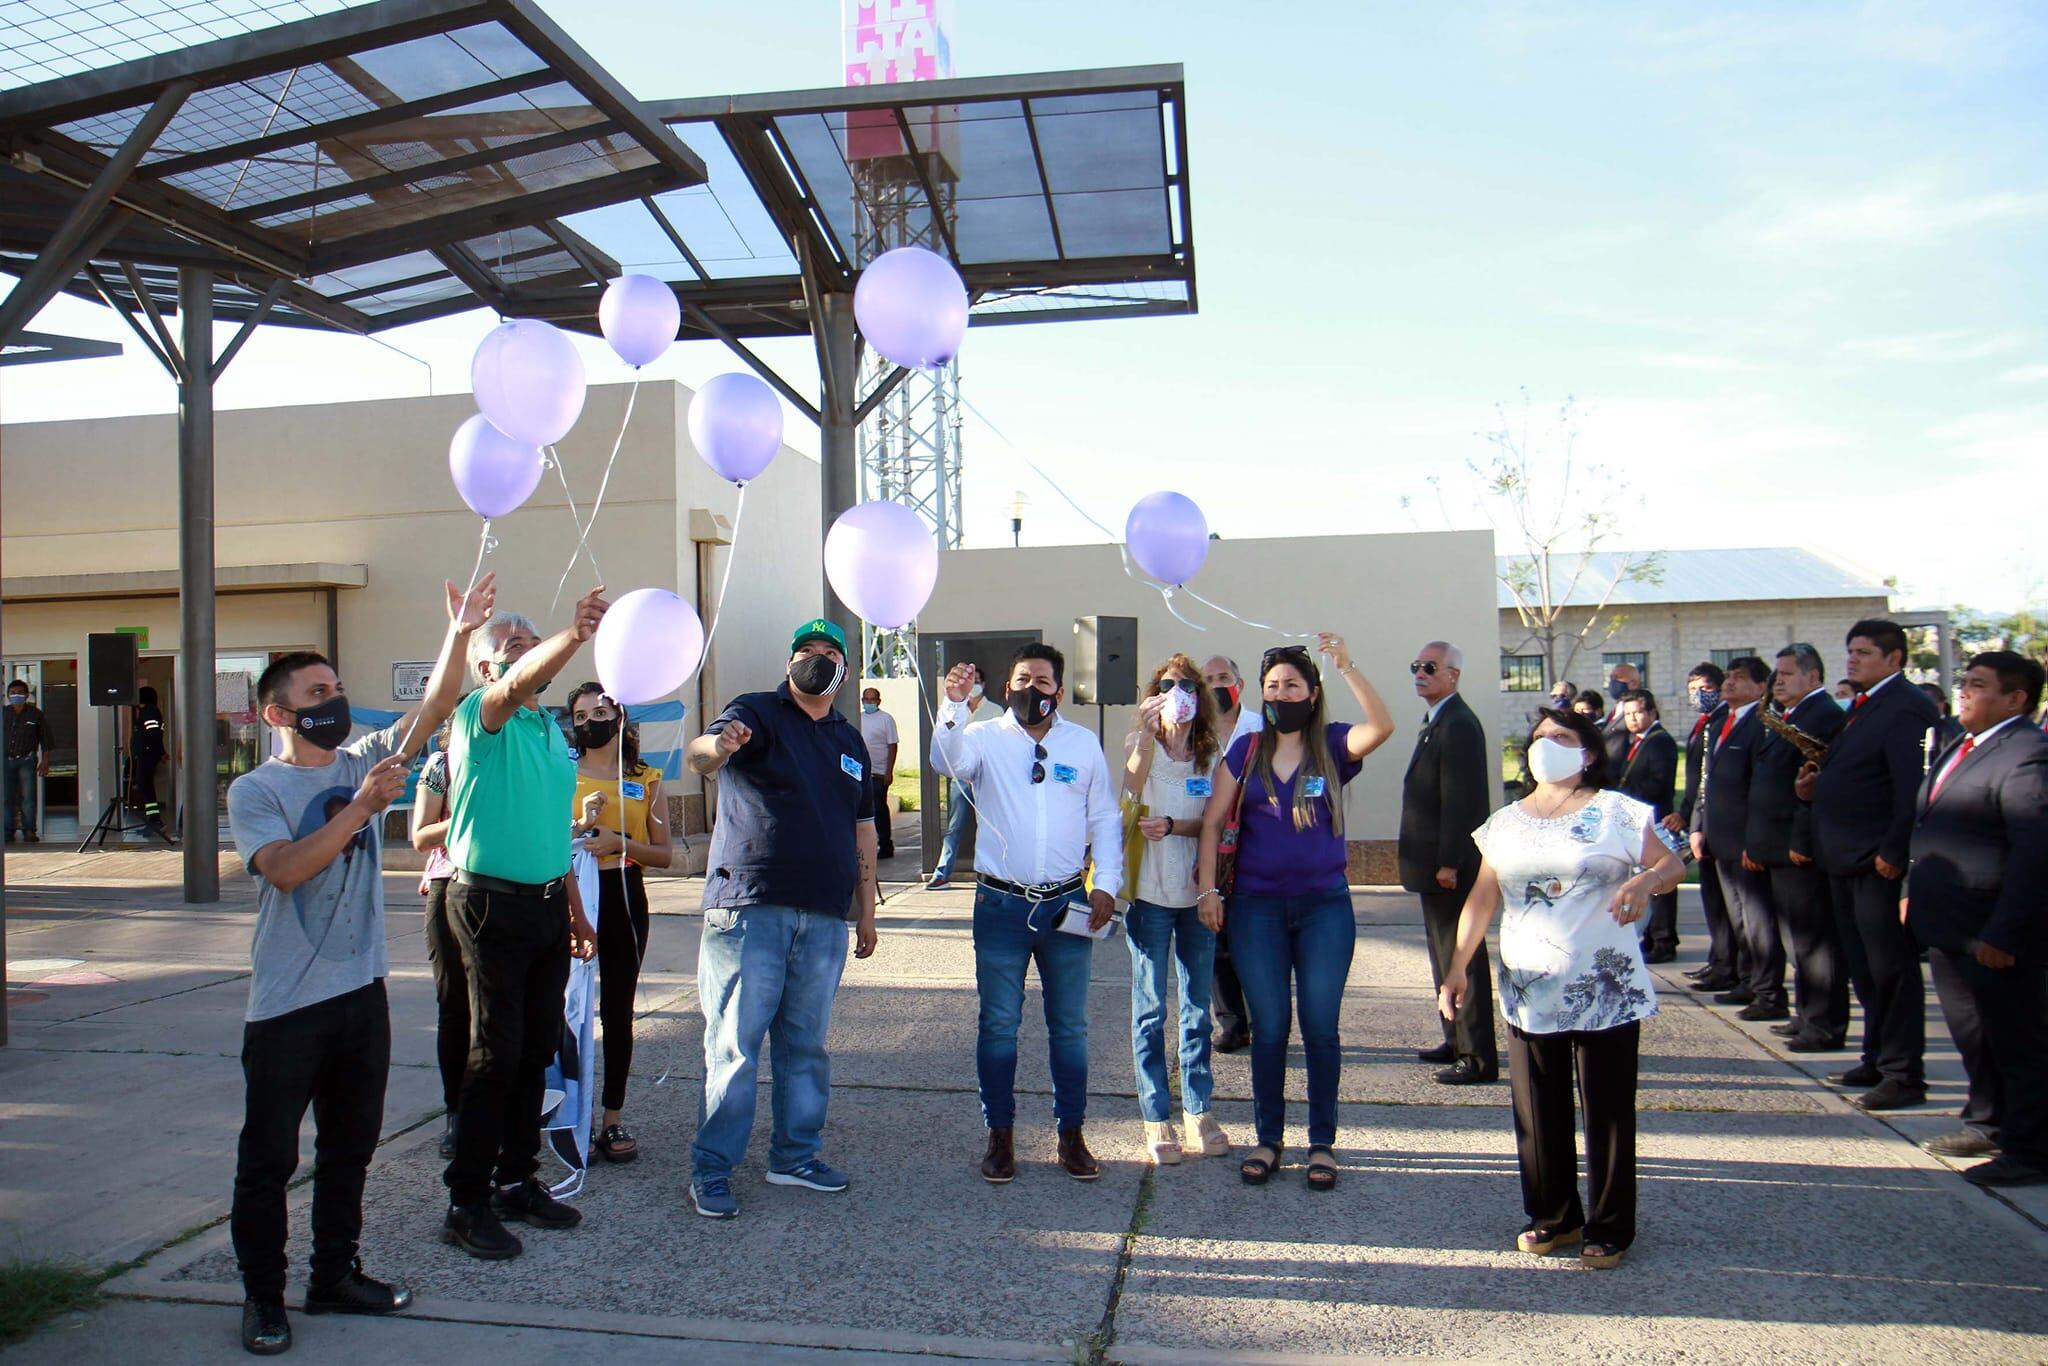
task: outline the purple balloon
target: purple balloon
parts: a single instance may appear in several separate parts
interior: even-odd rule
[[[637,368],[656,360],[676,341],[681,319],[679,302],[667,283],[646,274],[628,274],[612,280],[603,292],[598,313],[600,329],[611,348],[623,361]]]
[[[1209,548],[1208,529],[1203,513],[1192,500],[1177,492],[1161,491],[1147,495],[1134,505],[1126,521],[1126,539],[1131,555],[1145,572],[1164,585],[1179,586],[1192,579],[1205,560]]]
[[[913,510],[897,502],[876,500],[859,504],[838,516],[827,535],[824,547],[824,571],[837,596],[867,622],[890,631],[907,625],[927,603],[937,580],[939,556],[933,531]]]
[[[772,461],[782,445],[784,421],[780,402],[767,384],[751,374],[732,372],[714,376],[698,389],[689,406],[687,424],[692,443],[705,462],[724,478],[740,485],[759,476]]]
[[[631,591],[612,604],[600,623],[593,642],[598,678],[606,694],[625,706],[654,702],[675,691],[695,672],[701,660],[704,644],[702,625],[693,607],[677,595],[664,589],[649,588]]]
[[[449,446],[449,470],[461,498],[479,515],[486,518],[502,517],[520,507],[539,484],[544,468],[539,449],[510,439],[480,413],[471,416],[458,428]]]
[[[857,325],[869,344],[894,364],[912,368],[937,369],[952,361],[958,353],[968,321],[969,299],[961,276],[946,259],[924,248],[908,246],[885,252],[861,272],[853,299]]]
[[[508,436],[538,448],[558,441],[573,427],[585,401],[586,379],[581,357],[565,334],[548,323],[531,319],[513,319],[494,328],[479,344],[472,363],[472,386],[478,406],[495,427]]]

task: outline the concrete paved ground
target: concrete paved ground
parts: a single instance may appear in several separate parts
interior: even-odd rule
[[[1884,1122],[1854,1111],[1815,1078],[1845,1059],[1781,1057],[1769,1036],[1671,985],[1643,1040],[1640,1239],[1619,1271],[1605,1275],[1508,1250],[1521,1221],[1505,1087],[1439,1088],[1411,1054],[1433,1037],[1419,918],[1411,898],[1364,891],[1346,1009],[1340,1189],[1315,1196],[1291,1168],[1264,1190],[1241,1186],[1228,1160],[1150,1171],[1142,1165],[1128,1038],[1128,957],[1121,939],[1097,947],[1092,1007],[1090,1135],[1106,1175],[1083,1186],[1053,1168],[1043,1024],[1027,1010],[1020,1075],[1020,1178],[1005,1189],[980,1182],[968,893],[900,889],[884,909],[882,953],[850,966],[834,1022],[835,1088],[827,1152],[856,1182],[842,1197],[771,1187],[759,1181],[760,1145],[738,1176],[743,1217],[723,1225],[690,1214],[685,1186],[701,1059],[694,993],[696,884],[659,880],[629,1117],[646,1150],[641,1162],[592,1172],[581,1231],[528,1236],[528,1255],[510,1264],[478,1264],[433,1241],[441,1211],[430,989],[409,878],[390,878],[394,1060],[383,1149],[366,1194],[366,1261],[419,1291],[416,1313],[387,1323],[294,1318],[302,1357],[651,1359],[687,1350],[710,1359],[910,1352],[989,1358],[1520,1357],[1718,1360],[2037,1359],[2048,1353],[2048,1192],[1982,1193],[1907,1141],[1953,1126],[1961,1075],[1930,1001],[1935,1106]],[[174,855],[37,853],[7,858],[12,1047],[0,1055],[0,1257],[56,1256],[98,1266],[148,1254],[186,1230],[201,1231],[113,1282],[110,1307],[55,1324],[16,1352],[30,1361],[95,1359],[206,1360],[232,1351],[238,1290],[222,1218],[239,1115],[238,1043],[250,914],[246,881],[226,867],[221,908],[179,906]],[[1235,1137],[1249,1135],[1249,1072],[1242,1056],[1217,1059],[1217,1113]],[[296,1192],[294,1262],[304,1259],[304,1189]],[[1690,924],[1686,955],[1664,978],[1696,961],[1702,937]]]

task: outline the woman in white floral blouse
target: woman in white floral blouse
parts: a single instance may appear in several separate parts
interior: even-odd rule
[[[1604,1269],[1616,1265],[1635,1236],[1635,1109],[1640,1021],[1656,1012],[1656,998],[1633,925],[1647,913],[1650,895],[1674,889],[1684,865],[1657,836],[1650,806],[1605,788],[1605,753],[1598,725],[1580,714],[1543,707],[1528,741],[1525,763],[1534,786],[1527,796],[1498,810],[1473,834],[1485,860],[1461,916],[1457,952],[1444,977],[1438,1006],[1448,1020],[1466,1003],[1466,967],[1484,940],[1495,911],[1503,907],[1497,991],[1508,1027],[1514,1121],[1527,1225],[1516,1240],[1519,1250],[1539,1255],[1581,1243],[1582,1265]],[[1575,1072],[1585,1109],[1589,1198],[1583,1205],[1577,1184],[1573,1088]]]

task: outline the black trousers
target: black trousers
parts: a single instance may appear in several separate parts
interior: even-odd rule
[[[1229,950],[1227,929],[1217,932],[1211,999],[1212,1019],[1216,1032],[1249,1035],[1250,1018],[1241,983]]]
[[[566,888],[548,897],[485,892],[452,880],[447,893],[448,916],[464,959],[473,1023],[458,1112],[455,1156],[443,1175],[455,1206],[475,1206],[488,1201],[492,1182],[508,1186],[532,1177],[537,1170],[545,1070],[560,1047],[570,959]]]
[[[1849,982],[1843,967],[1827,878],[1815,865],[1783,865],[1769,868],[1770,893],[1781,943],[1789,947],[1794,977],[1793,1008],[1802,1034],[1838,1043],[1846,1038],[1849,1021]]]
[[[1446,1042],[1451,1044],[1459,1056],[1474,1058],[1489,1072],[1498,1071],[1498,1050],[1493,1024],[1492,977],[1486,945],[1482,942],[1467,971],[1468,996],[1454,1023],[1438,1017]],[[1440,989],[1448,966],[1455,955],[1459,920],[1471,884],[1461,877],[1458,888],[1425,890],[1419,893],[1424,916],[1434,987]]]
[[[1924,1085],[1925,991],[1917,943],[1898,917],[1903,881],[1884,878],[1874,871],[1831,877],[1831,898],[1837,931],[1864,1019],[1862,1062],[1877,1069],[1885,1077],[1912,1086]]]
[[[1785,955],[1771,901],[1768,874],[1746,870],[1739,859],[1715,859],[1720,886],[1742,951],[1738,954],[1738,987],[1755,995],[1758,1004],[1775,1007],[1786,1004]]]
[[[1732,922],[1714,860],[1709,858],[1697,861],[1703,909],[1709,940],[1708,969],[1711,976],[1731,979],[1737,976],[1738,958]]]
[[[1678,932],[1678,895],[1675,890],[1668,893],[1655,894],[1651,898],[1645,943],[1650,950],[1675,952],[1680,942]]]
[[[602,1107],[607,1110],[622,1109],[632,1062],[635,994],[649,933],[649,905],[641,867],[628,865],[623,877],[617,868],[602,870],[599,875],[598,956],[604,1078]]]
[[[1969,1079],[1969,1095],[1961,1117],[1964,1124],[1996,1140],[2005,1154],[2036,1168],[2048,1170],[2048,962],[2023,960],[2008,969],[1985,968],[1973,955],[1934,948],[1929,955],[1931,974],[1947,1025],[1957,1045]]]
[[[310,1104],[316,1125],[313,1194],[311,1280],[316,1285],[332,1284],[350,1270],[359,1245],[365,1176],[381,1130],[390,1053],[390,1022],[382,979],[362,988],[274,1018],[245,1024],[242,1063],[245,1076],[245,1121],[240,1135],[230,1220],[231,1237],[248,1297],[281,1304],[286,1286],[287,1186],[298,1165],[300,1125]]]
[[[1510,1081],[1521,1184],[1529,1228],[1563,1232],[1583,1226],[1586,1240],[1626,1249],[1636,1233],[1636,1099],[1640,1024],[1633,1022],[1602,1031],[1529,1034],[1509,1025]],[[1589,1202],[1582,1204],[1578,1186],[1573,1087],[1575,1077],[1584,1115]]]
[[[156,791],[156,776],[163,759],[161,755],[138,756],[134,760],[132,800],[135,808],[148,819],[161,819],[162,812]]]
[[[879,858],[894,857],[893,827],[888,804],[888,788],[885,774],[871,771],[869,779],[874,807],[873,821],[877,836]]]
[[[426,894],[423,930],[437,1003],[437,1058],[445,1106],[451,1118],[458,1113],[463,1078],[471,1045],[471,1017],[468,979],[459,942],[448,917],[447,896],[452,881],[445,878],[432,881]]]

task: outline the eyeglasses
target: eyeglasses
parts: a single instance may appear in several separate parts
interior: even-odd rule
[[[1200,684],[1195,680],[1183,678],[1177,679],[1160,678],[1156,685],[1157,692],[1163,695],[1168,693],[1177,688],[1182,691],[1192,694],[1198,692]]]
[[[1439,672],[1439,664],[1435,661],[1413,661],[1408,665],[1411,675],[1422,674],[1433,676]]]
[[[1048,756],[1045,748],[1042,743],[1035,743],[1033,748],[1034,760],[1031,771],[1031,781],[1034,785],[1043,783],[1046,777],[1046,770],[1043,762]]]

